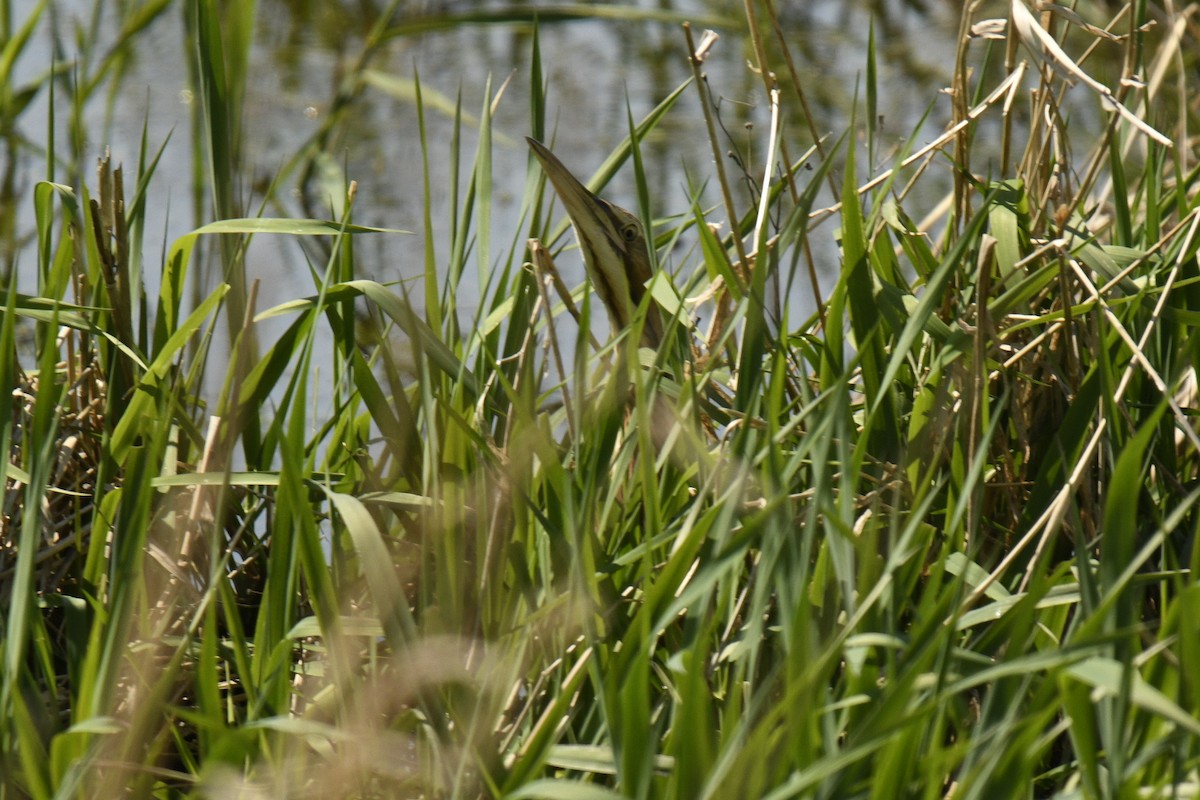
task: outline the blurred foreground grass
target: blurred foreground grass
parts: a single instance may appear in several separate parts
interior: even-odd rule
[[[732,175],[703,69],[639,121],[591,184],[631,169],[663,272],[651,289],[681,347],[674,357],[639,350],[627,331],[593,342],[590,320],[601,313],[587,286],[571,287],[578,324],[550,278],[567,229],[531,159],[519,231],[492,230],[492,112],[501,92],[489,87],[474,154],[421,139],[424,159],[452,160],[450,239],[434,241],[430,179],[424,180],[423,277],[416,287],[365,280],[356,268],[356,241],[399,233],[354,226],[354,184],[341,188],[335,221],[247,218],[234,195],[253,5],[181,4],[195,52],[197,163],[204,163],[214,220],[173,243],[161,263],[143,263],[141,243],[158,151],[147,141],[131,176],[106,163],[95,180],[49,176],[24,199],[36,211],[37,285],[6,278],[0,368],[6,377],[0,449],[10,454],[0,541],[0,797],[432,797],[591,798],[1189,797],[1200,791],[1200,593],[1195,582],[1199,439],[1194,422],[1200,310],[1194,137],[1196,28],[1188,12],[1144,2],[1032,13],[1019,1],[998,21],[965,6],[946,134],[887,153],[878,135],[875,44],[864,53],[860,119],[844,137],[812,138],[788,50],[793,36],[768,3],[751,4],[742,30],[779,123],[757,133],[764,159]],[[698,177],[692,207],[652,221],[639,142],[669,114],[705,114],[713,136],[714,174]],[[306,236],[313,283],[288,303],[261,311],[241,266],[249,238]],[[10,124],[38,91],[76,94],[48,124],[78,126],[78,109],[117,61],[98,59],[25,88],[3,81],[2,118]],[[538,38],[529,53],[530,135],[551,143]],[[303,175],[357,95],[346,89],[321,133],[283,171]],[[187,275],[208,240],[224,278],[193,300]],[[6,4],[3,75],[18,55],[44,2],[16,25]],[[816,238],[836,236],[836,284],[819,289]],[[373,49],[400,32],[383,13],[354,69],[366,74]],[[1103,48],[1122,73],[1102,84],[1090,75],[1087,57]],[[171,3],[147,3],[126,18],[131,39]],[[942,202],[923,208],[910,199],[925,182],[951,187]],[[1068,122],[1082,108],[1099,115],[1098,133]],[[789,299],[809,291],[816,312],[800,319]],[[676,410],[674,428],[653,430],[661,402]],[[459,304],[460,286],[478,280],[479,306]],[[257,333],[266,319],[284,320],[273,342]],[[219,329],[234,343],[228,356],[210,348]]]

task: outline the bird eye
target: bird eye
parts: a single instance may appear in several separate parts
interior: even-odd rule
[[[625,226],[622,231],[622,235],[625,241],[631,243],[636,240],[639,234],[638,228],[636,224],[631,222]]]

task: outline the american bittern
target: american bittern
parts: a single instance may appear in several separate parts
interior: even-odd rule
[[[613,334],[617,335],[631,326],[638,308],[643,302],[651,276],[650,257],[642,226],[635,215],[598,197],[573,176],[545,146],[533,139],[526,138],[563,204],[577,236],[586,271],[607,312]],[[667,395],[678,396],[678,382],[675,389],[656,393],[650,409],[651,438],[656,450],[662,451],[677,433],[682,449],[676,450],[675,459],[692,464],[705,460],[704,442],[697,427],[681,418]],[[664,339],[665,326],[659,306],[651,300],[648,305],[639,345],[658,351],[669,345]],[[684,365],[669,353],[666,362],[667,375]],[[677,381],[683,376],[677,372],[673,377]]]
[[[607,312],[614,336],[628,328],[647,290],[646,285],[651,277],[650,259],[642,226],[635,215],[600,198],[590,191],[540,142],[527,137],[527,141],[563,204],[578,239],[585,269]],[[642,346],[657,350],[663,342],[664,326],[658,306],[650,302],[641,336]]]

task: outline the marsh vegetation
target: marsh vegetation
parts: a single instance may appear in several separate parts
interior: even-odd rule
[[[1198,33],[1194,7],[1171,3],[965,3],[942,40],[943,7],[871,3],[856,59],[811,76],[806,26],[822,15],[775,2],[691,4],[685,9],[534,4],[306,11],[281,4],[150,0],[69,13],[56,3],[0,4],[0,131],[6,156],[0,216],[6,306],[0,322],[0,450],[8,454],[0,558],[0,798],[269,797],[607,798],[1188,797],[1200,793],[1197,365],[1200,285],[1195,134]],[[567,219],[523,136],[553,145],[596,128],[609,153],[589,165],[566,147],[555,151],[591,188],[638,215],[655,274],[627,329],[615,330],[579,268]],[[341,13],[318,32],[353,21],[307,129],[280,131],[271,158],[257,154],[255,31],[306,13]],[[557,115],[553,38],[582,23],[611,36],[646,29],[668,62],[646,98],[607,104],[596,118]],[[523,57],[455,96],[380,66],[402,46],[450,28],[511,37]],[[186,77],[190,130],[155,139],[140,119],[113,120],[146,38],[172,19],[186,46],[168,51]],[[358,187],[383,170],[354,160],[375,102],[401,97],[408,154],[383,196]],[[894,43],[897,20],[949,56],[944,77]],[[903,91],[926,93],[898,136],[888,79],[912,74]],[[94,161],[97,137],[120,129],[128,159]],[[738,78],[708,70],[720,47],[737,53]],[[670,346],[639,348],[650,313]]]

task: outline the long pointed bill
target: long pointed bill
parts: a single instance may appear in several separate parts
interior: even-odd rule
[[[605,208],[608,204],[590,191],[571,173],[547,147],[532,138],[527,137],[530,148],[541,164],[545,173],[550,180],[573,222],[577,224],[584,220],[607,217]]]
[[[615,333],[629,326],[635,306],[640,303],[650,276],[645,240],[640,225],[634,215],[603,200],[587,189],[545,146],[533,139],[526,139],[563,204],[576,232],[585,266],[595,288],[607,310]],[[655,310],[652,323],[648,322],[643,340],[650,346],[657,346],[662,327]]]

